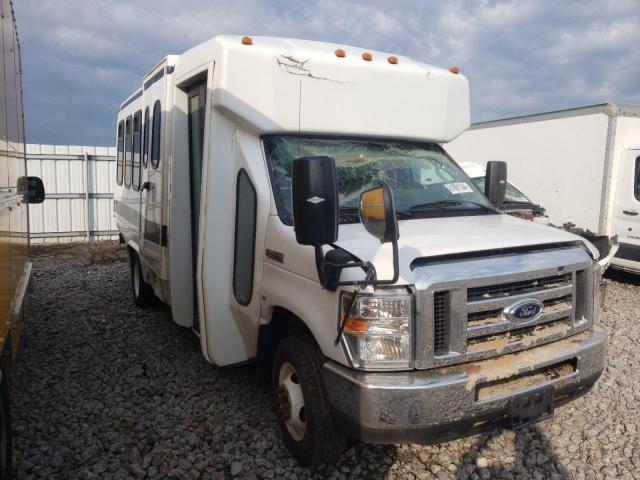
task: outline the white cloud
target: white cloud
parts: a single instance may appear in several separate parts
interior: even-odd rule
[[[567,0],[562,2],[506,0],[499,1],[373,0],[269,0],[64,0],[22,0],[14,3],[23,50],[29,141],[84,143],[111,143],[116,106],[136,87],[141,75],[166,54],[180,52],[219,33],[285,36],[328,41],[393,52],[444,67],[456,65],[469,77],[472,91],[472,115],[475,121],[613,100],[622,103],[640,103],[640,3],[636,0]],[[39,114],[56,109],[56,117]],[[78,115],[85,119],[78,127]]]

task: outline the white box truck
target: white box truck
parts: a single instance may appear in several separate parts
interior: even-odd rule
[[[434,443],[503,426],[517,427],[550,416],[557,407],[587,392],[603,371],[607,333],[598,323],[600,267],[597,250],[586,240],[566,232],[502,214],[493,207],[442,147],[469,127],[468,81],[455,69],[442,69],[390,54],[339,45],[281,38],[218,36],[178,56],[168,56],[143,78],[140,86],[120,107],[117,122],[117,164],[114,211],[121,237],[128,249],[134,302],[142,307],[155,295],[170,307],[175,322],[197,333],[206,360],[222,367],[255,359],[258,373],[273,385],[283,439],[296,458],[305,466],[326,462],[339,452],[346,436],[379,443],[413,442]],[[504,172],[497,163],[489,172],[492,200],[504,197]]]
[[[471,161],[482,164],[488,161],[505,161],[508,165],[509,178],[545,209],[551,224],[612,238],[618,236],[619,248],[611,263],[612,267],[640,273],[640,106],[607,103],[598,105],[477,123],[447,146],[446,150],[460,162]]]

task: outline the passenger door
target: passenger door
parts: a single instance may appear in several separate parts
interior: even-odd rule
[[[193,280],[194,330],[199,331],[196,275],[197,269],[200,209],[202,168],[204,128],[206,92],[206,78],[205,81],[192,86],[187,92],[188,98],[188,131],[189,153],[189,164],[191,220],[192,266]]]
[[[162,105],[160,100],[156,100],[150,109],[149,126],[147,133],[149,135],[148,142],[147,179],[143,186],[141,211],[145,215],[141,218],[142,232],[142,254],[148,263],[158,275],[161,271],[161,248],[167,244],[167,232],[162,220],[162,204],[163,170],[165,166],[161,160],[162,156],[161,150],[163,139],[163,120]]]
[[[139,207],[140,217],[139,221],[140,241],[140,247],[142,252],[144,249],[144,243],[145,215],[147,196],[147,190],[150,185],[148,181],[149,155],[150,110],[147,105],[144,110],[142,125],[142,132],[141,147],[142,151],[141,158],[140,181],[141,183],[140,190]]]
[[[637,269],[640,265],[640,227],[640,149],[628,149],[623,154],[623,159],[618,177],[613,219],[614,219],[613,232],[618,235],[620,246],[614,262],[619,265]],[[635,266],[629,263],[636,262]]]

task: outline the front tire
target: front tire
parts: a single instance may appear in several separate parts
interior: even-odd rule
[[[142,308],[151,304],[155,299],[155,295],[151,286],[144,279],[139,258],[137,253],[133,252],[131,258],[131,286],[134,303],[138,308]]]
[[[317,346],[311,340],[295,337],[287,337],[280,341],[275,354],[272,378],[273,388],[275,392],[279,416],[279,422],[285,443],[292,454],[301,465],[312,467],[333,461],[342,450],[344,443],[343,437],[334,424],[331,414],[329,402],[321,379],[322,356]]]

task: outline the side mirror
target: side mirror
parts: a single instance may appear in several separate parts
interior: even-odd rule
[[[25,203],[34,204],[42,203],[45,199],[45,190],[43,182],[39,177],[33,176],[26,177],[20,177],[18,180],[18,192],[24,195],[24,199]]]
[[[396,215],[392,193],[387,183],[383,182],[377,186],[362,192],[360,196],[359,207],[359,214],[361,222],[365,228],[370,234],[379,239],[382,244],[397,241],[399,237],[399,234]]]
[[[493,205],[499,205],[503,203],[506,195],[507,181],[507,166],[506,162],[500,161],[487,161],[485,180],[485,195]]]
[[[338,237],[338,189],[335,160],[327,156],[310,156],[297,158],[293,161],[292,176],[292,192],[294,225],[297,242],[303,245],[319,246],[334,243]]]

